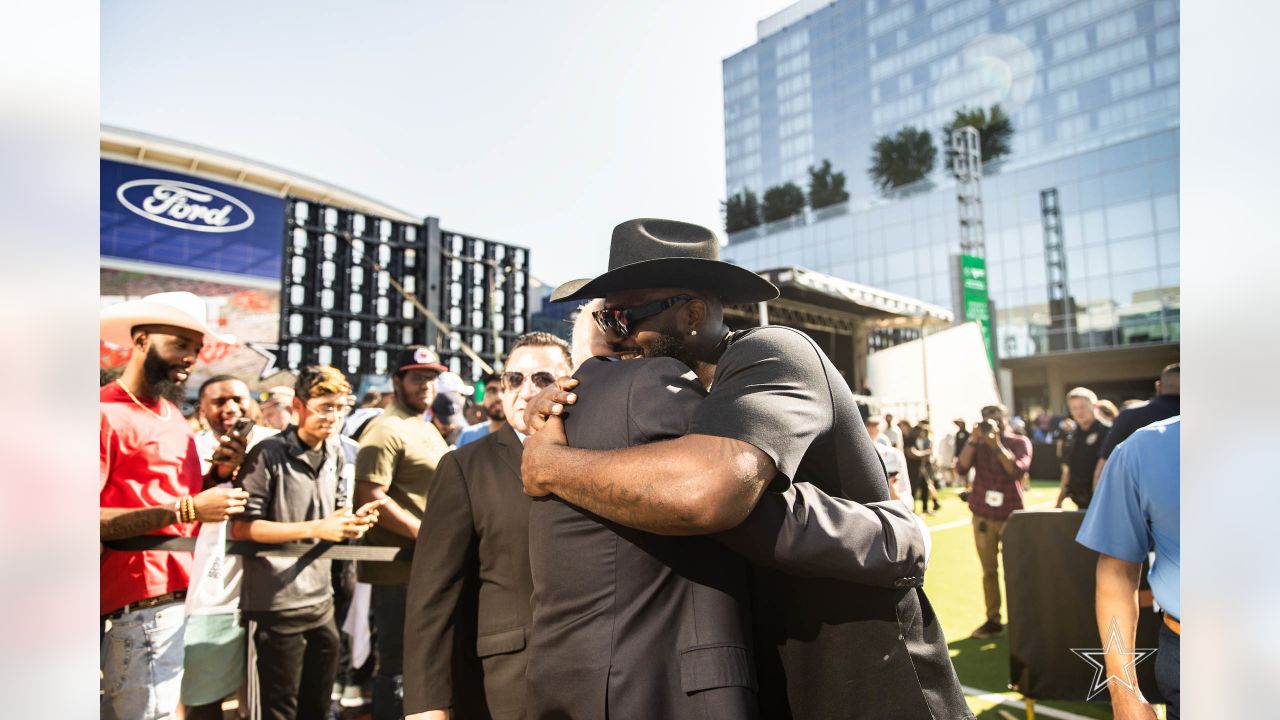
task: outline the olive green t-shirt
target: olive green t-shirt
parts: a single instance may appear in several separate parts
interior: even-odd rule
[[[386,492],[398,505],[420,520],[425,512],[427,487],[441,458],[448,450],[447,444],[432,424],[397,403],[393,403],[378,417],[374,419],[362,435],[355,465],[355,480],[374,482],[387,488]],[[358,579],[362,582],[381,585],[405,584],[409,581],[410,561],[389,562],[358,562]],[[374,525],[365,536],[364,545],[393,546],[412,550],[415,541]]]

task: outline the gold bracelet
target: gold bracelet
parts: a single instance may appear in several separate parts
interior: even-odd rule
[[[189,522],[193,524],[197,519],[197,515],[193,496],[187,496],[187,502]]]

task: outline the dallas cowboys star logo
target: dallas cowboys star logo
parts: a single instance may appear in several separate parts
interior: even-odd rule
[[[1087,700],[1091,700],[1108,688],[1112,679],[1135,695],[1139,694],[1135,667],[1140,663],[1155,654],[1156,649],[1125,648],[1119,628],[1117,620],[1113,617],[1103,649],[1080,649],[1072,648],[1072,652],[1090,664],[1095,670],[1091,688]],[[1106,671],[1106,661],[1107,657],[1118,657],[1121,661],[1121,672],[1123,677]]]

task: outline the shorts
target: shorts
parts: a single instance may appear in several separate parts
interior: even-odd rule
[[[183,705],[198,706],[219,702],[237,691],[245,681],[246,665],[246,633],[240,622],[239,611],[233,613],[201,614],[188,616],[185,637],[185,669],[182,680],[181,694]]]
[[[100,717],[104,720],[156,720],[173,717],[178,704],[184,659],[183,637],[185,610],[182,602],[172,602],[132,612],[110,621],[102,639],[102,693],[100,701]]]

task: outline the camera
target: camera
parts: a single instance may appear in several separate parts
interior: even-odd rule
[[[984,419],[981,424],[984,431],[992,433],[998,434],[1000,430],[998,422],[993,419]]]

